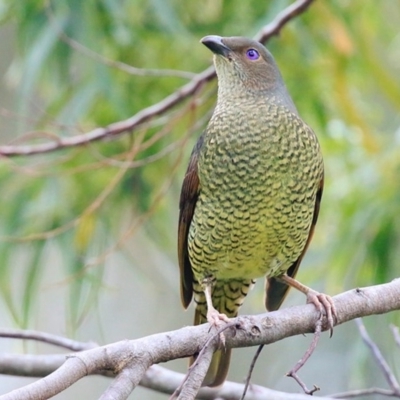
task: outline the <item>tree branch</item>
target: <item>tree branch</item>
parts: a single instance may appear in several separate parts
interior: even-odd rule
[[[113,138],[123,133],[128,133],[133,131],[149,120],[164,113],[198,91],[205,83],[215,79],[215,71],[213,65],[202,72],[194,76],[193,79],[159,102],[153,105],[143,109],[128,119],[111,124],[106,127],[100,127],[86,133],[70,137],[57,137],[55,140],[34,145],[8,145],[0,146],[0,156],[24,156],[49,152],[66,148],[80,146],[100,140]],[[306,10],[314,0],[298,0],[281,12],[271,23],[267,25],[254,37],[261,42],[265,43],[271,37],[278,34],[283,27],[292,19]]]
[[[50,344],[74,351],[80,351],[85,350],[99,346],[93,342],[79,342],[71,339],[48,333],[32,330],[8,329],[4,329],[0,329],[0,337],[5,338],[9,338],[39,341],[45,343]]]
[[[53,373],[38,381],[0,397],[1,400],[16,400],[28,398],[32,399],[43,398],[43,393],[55,395],[85,376],[91,374],[98,374],[119,375],[126,367],[135,372],[135,377],[141,377],[151,365],[193,355],[201,350],[213,334],[208,323],[203,325],[186,327],[170,332],[157,334],[139,339],[119,342],[73,354]],[[273,312],[252,316],[241,316],[233,320],[237,329],[230,329],[225,331],[225,346],[229,348],[255,346],[263,344],[269,344],[291,336],[313,332],[316,321],[319,317],[318,313],[312,304],[302,305]],[[365,288],[358,288],[336,296],[333,299],[337,312],[337,325],[356,318],[376,314],[381,314],[400,309],[400,278],[389,283]],[[2,357],[0,357],[0,373],[9,373]],[[147,387],[151,387],[151,379],[147,376],[143,380]],[[172,393],[169,382],[165,382],[165,392]],[[325,331],[328,327],[325,323],[322,327]],[[154,374],[154,370],[150,369],[147,373]],[[224,389],[229,384],[225,384],[219,391]],[[37,393],[41,393],[41,397],[37,397]]]
[[[142,370],[139,375],[134,367],[127,367],[120,372],[116,378],[98,400],[107,400],[111,399],[116,400],[122,400],[126,399],[140,382],[142,377],[147,372]]]
[[[369,395],[378,394],[384,396],[400,398],[399,384],[394,374],[383,356],[376,343],[369,336],[361,319],[357,318],[355,321],[359,330],[361,336],[364,342],[369,348],[385,378],[391,389],[390,390],[375,387],[364,389],[353,390],[333,395],[332,397],[336,399],[346,399]],[[389,327],[393,330],[394,326]]]
[[[390,368],[387,362],[383,356],[376,343],[372,341],[372,340],[368,334],[364,325],[361,319],[357,318],[355,321],[356,323],[362,338],[371,351],[381,370],[394,395],[400,396],[400,387],[398,382],[396,378]]]
[[[390,326],[390,327],[395,341],[398,347],[400,347],[400,339],[399,328],[397,326],[393,325]]]
[[[180,373],[168,370],[157,365],[153,365],[147,372],[140,385],[162,393],[170,394],[182,381],[184,375]],[[227,381],[221,387],[216,389],[204,387],[200,389],[196,397],[197,400],[212,400],[219,399],[240,400],[244,389],[244,384]],[[246,394],[245,400],[310,400],[310,396],[303,394],[294,394],[281,392],[257,385],[251,384]],[[311,400],[334,400],[329,397],[323,397],[313,396]]]
[[[188,79],[193,78],[195,74],[190,72],[184,71],[165,69],[158,69],[138,68],[120,61],[116,61],[108,58],[94,51],[68,36],[64,31],[56,19],[56,17],[51,9],[50,1],[47,5],[46,10],[50,23],[53,25],[55,32],[61,40],[65,42],[69,46],[76,51],[106,66],[120,70],[132,75],[143,76],[171,77],[172,76]]]

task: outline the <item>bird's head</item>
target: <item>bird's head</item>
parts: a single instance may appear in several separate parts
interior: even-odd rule
[[[214,53],[214,62],[218,77],[220,94],[224,96],[226,94],[232,95],[247,92],[259,93],[261,92],[268,95],[280,94],[284,93],[286,98],[286,90],[279,70],[272,55],[261,43],[254,40],[243,37],[223,37],[211,35],[204,38],[200,41]]]

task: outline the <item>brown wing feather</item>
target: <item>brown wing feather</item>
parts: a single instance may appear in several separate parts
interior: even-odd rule
[[[199,154],[203,143],[203,134],[196,144],[192,152],[188,167],[182,185],[180,197],[180,208],[178,230],[178,259],[180,270],[181,294],[181,300],[184,307],[187,308],[191,301],[193,293],[193,273],[188,254],[188,235],[199,192],[198,161]]]
[[[276,310],[280,307],[286,296],[289,290],[289,286],[281,282],[275,278],[268,278],[266,284],[266,296],[265,303],[267,310],[272,311]],[[304,248],[301,254],[297,260],[291,266],[288,270],[287,273],[290,277],[295,278],[297,271],[311,241],[317,221],[319,213],[320,205],[323,189],[324,179],[322,178],[317,192],[312,222],[310,229],[309,235]]]

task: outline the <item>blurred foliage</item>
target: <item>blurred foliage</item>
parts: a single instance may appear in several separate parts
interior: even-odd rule
[[[316,1],[307,12],[285,26],[279,37],[275,37],[266,45],[275,56],[300,113],[319,135],[326,163],[326,184],[320,219],[308,263],[302,267],[305,282],[322,281],[331,294],[353,287],[385,282],[398,276],[400,253],[400,67],[400,9],[389,2],[370,0]],[[68,325],[71,333],[81,323],[101,293],[103,270],[108,253],[119,251],[124,254],[125,243],[142,227],[175,263],[177,208],[180,184],[193,143],[206,122],[215,100],[215,81],[203,87],[195,96],[129,134],[123,134],[113,140],[42,155],[2,159],[0,166],[0,184],[3,194],[0,212],[0,275],[1,295],[18,326],[28,327],[44,272],[43,261],[56,251],[64,269],[66,284],[70,285]],[[15,132],[0,131],[2,143],[24,144],[52,140],[57,136],[71,136],[124,119],[162,99],[188,81],[188,74],[169,75],[165,69],[198,73],[210,65],[211,55],[198,41],[207,34],[252,36],[290,2],[280,1],[205,0],[201,2],[184,2],[173,0],[124,1],[120,0],[60,0],[56,1],[24,0],[18,1],[2,0],[0,10],[1,23],[12,26],[16,52],[3,79],[17,94],[16,108],[0,115],[3,127],[10,119],[18,122]],[[129,74],[88,55],[69,42],[63,34],[103,57],[144,69],[140,75]],[[146,74],[145,69],[160,69],[159,73]],[[11,290],[11,282],[16,282],[19,290]]]

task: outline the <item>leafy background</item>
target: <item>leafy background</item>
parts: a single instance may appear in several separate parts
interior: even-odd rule
[[[176,237],[179,190],[190,151],[214,107],[216,81],[202,87],[197,95],[131,133],[110,140],[48,154],[0,159],[0,166],[0,314],[3,327],[38,329],[103,344],[177,328],[191,323],[193,310],[186,312],[180,306],[176,249]],[[313,288],[334,294],[359,286],[384,283],[399,275],[400,241],[400,33],[400,10],[396,2],[367,0],[314,2],[308,12],[291,22],[267,44],[276,59],[300,113],[318,134],[325,158],[326,180],[322,208],[316,234],[298,277]],[[125,1],[100,0],[18,1],[0,0],[0,139],[2,144],[31,144],[75,135],[127,118],[165,97],[211,64],[210,52],[198,43],[200,38],[208,34],[252,36],[290,2],[278,0],[271,1],[209,0],[185,2],[171,0]],[[363,387],[386,385],[359,337],[354,324],[337,327],[331,340],[325,335],[316,352],[301,373],[307,383],[322,386],[321,395]],[[281,390],[298,392],[299,388],[283,375],[295,364],[309,344],[310,337],[297,337],[266,347],[254,374],[254,382]],[[398,373],[400,364],[387,324],[400,322],[399,313],[366,319],[367,326]],[[56,398],[98,396],[108,384],[107,378],[89,377]],[[235,350],[229,378],[242,381],[255,349]],[[0,349],[5,352],[54,352],[43,345],[1,340]],[[261,281],[245,303],[242,313],[263,312],[263,285]],[[32,379],[0,377],[1,394]],[[131,398],[161,399],[166,397],[139,388]],[[98,56],[143,69],[130,74]],[[292,292],[284,306],[304,303],[303,295]],[[186,360],[169,363],[171,367],[184,372]]]

